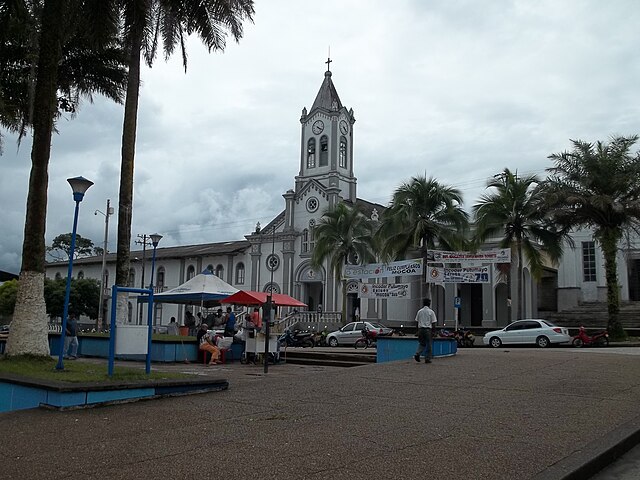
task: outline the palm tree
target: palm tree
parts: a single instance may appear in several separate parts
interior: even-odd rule
[[[336,285],[342,280],[342,317],[344,322],[346,317],[346,303],[347,296],[346,279],[342,279],[343,266],[354,262],[363,263],[374,261],[375,257],[373,250],[372,225],[362,212],[355,207],[349,207],[344,202],[340,202],[334,207],[326,210],[314,229],[315,246],[313,252],[311,262],[312,266],[319,268],[327,261],[335,279]]]
[[[135,147],[140,79],[141,54],[143,54],[147,65],[151,66],[157,54],[159,40],[162,41],[165,57],[169,57],[177,46],[180,46],[185,72],[187,65],[185,38],[195,33],[210,51],[215,50],[223,51],[225,47],[227,30],[237,42],[243,36],[243,21],[247,19],[251,20],[254,13],[253,0],[139,0],[131,1],[119,0],[123,8],[123,21],[125,28],[125,41],[129,56],[129,76],[126,94],[121,153],[121,167],[118,215],[116,271],[116,285],[127,285],[129,274]],[[126,311],[126,302],[119,300],[118,311]]]
[[[517,318],[522,318],[523,314],[524,284],[523,275],[525,255],[534,278],[539,278],[542,273],[545,259],[543,252],[554,262],[558,261],[562,254],[562,239],[565,238],[564,232],[557,229],[551,224],[547,211],[543,208],[542,197],[536,192],[539,181],[535,175],[520,176],[506,168],[487,183],[487,187],[496,190],[482,196],[477,204],[473,206],[476,229],[474,239],[478,245],[490,237],[501,237],[500,244],[501,248],[511,248],[517,263],[517,289],[518,295]]]
[[[118,45],[115,27],[110,30],[98,28],[96,24],[105,13],[101,0],[92,0],[73,7],[67,15],[66,22],[61,25],[63,40],[57,75],[56,108],[54,112],[54,132],[56,119],[64,113],[74,115],[78,109],[82,98],[92,99],[93,93],[99,93],[119,103],[123,97],[126,74],[124,50]],[[42,2],[9,1],[0,0],[0,126],[17,135],[19,143],[32,127],[34,94],[38,54],[38,41],[42,11]]]
[[[437,180],[423,176],[416,176],[396,189],[388,209],[384,212],[381,226],[377,234],[382,245],[382,256],[386,259],[395,259],[406,255],[410,250],[419,248],[426,274],[428,250],[438,246],[446,249],[455,250],[463,247],[465,235],[468,225],[468,215],[462,208],[462,196],[459,190],[440,184]]]
[[[96,90],[119,101],[122,90],[112,84],[103,85],[101,76],[89,64],[75,63],[75,70],[65,72],[64,65],[70,48],[79,58],[90,54],[99,59],[104,52],[104,45],[112,46],[115,32],[97,27],[103,6],[100,1],[46,0],[42,2],[22,2],[16,10],[21,15],[13,20],[10,42],[3,47],[17,51],[23,48],[25,53],[13,62],[5,63],[7,73],[13,67],[10,88],[1,93],[12,92],[12,97],[4,96],[3,125],[31,126],[33,133],[31,158],[32,162],[29,184],[19,287],[11,332],[7,344],[7,355],[28,354],[46,356],[49,352],[44,295],[45,233],[49,160],[54,122],[60,108],[58,92],[77,93],[77,98]],[[124,70],[118,65],[110,65],[116,70],[112,79],[124,79]],[[15,97],[15,92],[24,92],[27,103]],[[19,29],[22,20],[26,29],[38,26],[26,34]],[[33,78],[35,79],[33,96],[27,94]],[[24,44],[25,39],[32,39],[37,31],[37,42]],[[23,69],[20,77],[20,65],[26,65],[33,75]],[[107,64],[104,58],[96,63],[102,67]],[[70,46],[76,45],[80,52]],[[25,23],[33,20],[33,25]]]
[[[572,151],[553,154],[548,157],[555,162],[554,167],[548,169],[550,175],[544,186],[546,202],[553,210],[554,219],[559,225],[569,228],[593,228],[595,240],[600,244],[604,255],[607,290],[608,320],[608,330],[614,338],[623,338],[625,333],[619,321],[619,291],[616,255],[619,243],[626,229],[632,229],[637,235],[640,217],[640,153],[631,154],[631,149],[638,140],[638,136],[624,137],[620,136],[611,138],[609,143],[599,141],[594,144],[578,140],[572,141],[573,147]]]

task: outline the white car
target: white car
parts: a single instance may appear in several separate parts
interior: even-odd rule
[[[566,328],[559,327],[545,320],[537,319],[526,319],[513,322],[502,329],[488,332],[483,338],[483,343],[492,347],[497,348],[505,344],[527,344],[536,345],[543,348],[547,347],[553,344],[567,343],[571,341],[571,337]]]
[[[365,327],[376,336],[389,336],[393,331],[392,329],[381,324],[374,322],[361,321],[359,322],[351,322],[336,331],[332,332],[327,335],[326,341],[329,346],[334,347],[348,345],[354,345],[357,340],[362,337],[362,331]]]

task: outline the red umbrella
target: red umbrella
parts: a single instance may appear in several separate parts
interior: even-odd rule
[[[251,305],[261,305],[267,302],[268,295],[266,292],[248,291],[241,290],[227,297],[220,302],[226,304]],[[298,307],[306,307],[306,304],[288,295],[283,294],[273,293],[272,298],[273,303],[279,306]]]

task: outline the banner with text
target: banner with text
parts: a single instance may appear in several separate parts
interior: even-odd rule
[[[423,259],[414,259],[412,260],[404,260],[383,264],[349,265],[344,266],[344,278],[350,279],[383,278],[397,276],[413,276],[422,275],[423,271]]]
[[[470,252],[465,252],[445,251],[433,250],[429,252],[429,261],[436,263],[459,263],[463,264],[476,263],[511,263],[511,250],[507,248],[508,249],[496,249],[480,251],[472,253]]]
[[[358,297],[361,298],[373,299],[380,298],[390,298],[409,299],[409,284],[373,284],[359,283]]]
[[[489,266],[480,266],[478,267],[446,268],[434,267],[429,267],[429,278],[431,283],[489,283]]]

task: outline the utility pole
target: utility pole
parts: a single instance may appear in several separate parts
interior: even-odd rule
[[[97,331],[101,332],[103,327],[104,297],[104,293],[107,286],[105,283],[106,259],[108,242],[108,237],[109,217],[114,213],[114,209],[110,205],[110,199],[107,199],[106,209],[104,213],[98,210],[94,211],[94,216],[101,212],[105,217],[105,230],[102,256],[101,279],[99,303],[98,317],[96,327]]]
[[[151,246],[152,244],[150,239],[147,234],[142,235],[138,234],[137,237],[139,239],[134,242],[135,244],[142,245],[143,249],[142,263],[141,288],[144,289],[145,279],[145,270],[146,250],[146,246]],[[139,310],[138,319],[138,325],[143,325],[142,318],[143,310],[138,303],[138,312]]]

